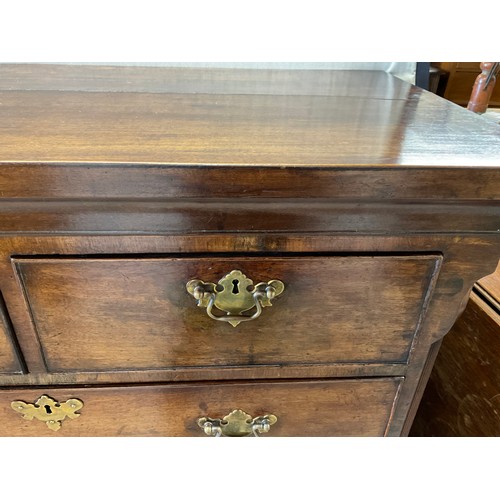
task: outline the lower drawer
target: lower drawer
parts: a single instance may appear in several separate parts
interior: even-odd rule
[[[274,415],[277,419],[269,429],[268,436],[383,436],[387,428],[401,378],[390,378],[317,380],[262,382],[211,383],[85,388],[61,388],[7,389],[0,391],[0,435],[5,436],[206,436],[198,421],[203,418],[220,419],[240,409],[252,418]],[[222,425],[225,433],[248,419],[237,412],[228,419],[232,427]],[[59,424],[57,420],[64,409],[70,413]],[[43,394],[52,399],[42,399],[37,406],[33,406]],[[62,403],[61,407],[55,406],[52,400]],[[74,419],[75,412],[80,415]]]

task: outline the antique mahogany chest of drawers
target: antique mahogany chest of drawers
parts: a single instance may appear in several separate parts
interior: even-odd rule
[[[247,436],[407,436],[441,340],[466,304],[473,283],[495,270],[500,254],[500,128],[493,123],[382,72],[223,70],[37,65],[0,65],[0,433],[5,436]]]

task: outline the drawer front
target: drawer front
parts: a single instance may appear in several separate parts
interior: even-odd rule
[[[0,391],[0,435],[5,436],[205,436],[204,430],[198,424],[199,418],[221,419],[235,410],[241,410],[254,418],[273,415],[278,418],[269,430],[268,436],[381,436],[385,433],[401,378],[372,379],[284,382],[205,384],[190,384],[162,386],[53,389],[49,388],[22,390],[13,389]],[[43,394],[60,403],[74,404],[79,417],[62,419],[59,430],[50,429],[45,420],[23,418],[23,414],[13,410],[11,406],[13,402],[22,406],[36,403]],[[50,408],[48,400],[42,400],[40,406]]]
[[[21,365],[15,347],[13,333],[9,317],[6,310],[2,296],[0,294],[0,374],[6,374],[21,373],[22,371]]]
[[[160,258],[60,259],[56,258],[16,259],[15,263],[49,371],[53,372],[131,370],[213,366],[246,366],[280,364],[354,362],[405,362],[440,258],[435,256],[381,256],[375,257],[220,258]],[[256,283],[277,279],[284,283],[285,289],[257,319],[241,323],[237,326],[210,318],[205,307],[197,307],[195,298],[186,290],[186,283],[194,279],[216,284],[225,275],[236,268]]]

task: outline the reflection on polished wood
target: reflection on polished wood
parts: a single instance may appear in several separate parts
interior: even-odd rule
[[[221,418],[237,408],[252,416],[277,415],[272,436],[407,436],[441,341],[465,306],[473,284],[496,268],[500,254],[500,134],[497,125],[385,73],[370,72],[217,70],[0,64],[0,292],[4,299],[0,329],[0,430],[6,435],[150,435],[200,436],[199,417]],[[214,284],[233,269],[258,282],[283,281],[285,289],[258,319],[232,328],[199,309],[185,285],[195,279]],[[12,424],[12,401],[35,401],[43,393],[61,401],[76,399],[86,402],[82,416],[55,432],[19,418]]]
[[[8,90],[1,91],[0,124],[0,162],[101,162],[206,165],[326,166],[339,165],[366,167],[399,165],[412,166],[494,166],[500,152],[500,134],[494,124],[480,122],[438,97],[385,74],[374,77],[384,82],[383,92],[367,89],[371,77],[351,71],[335,72],[323,71],[319,83],[314,85],[314,75],[308,74],[303,93],[296,90],[302,81],[296,76],[293,92],[287,90],[289,83],[280,91],[269,85],[268,73],[254,70],[254,82],[262,87],[262,91],[253,93],[239,88],[229,88],[219,72],[196,70],[190,80],[195,86],[196,75],[204,75],[196,93],[180,81],[170,93],[138,92],[147,84],[138,84],[133,90],[88,92],[84,79],[73,91],[43,90],[33,91],[19,90],[20,86],[31,84],[32,77],[26,82],[6,85]],[[167,79],[177,73],[168,68],[154,68],[157,77]],[[253,70],[234,70],[235,79],[240,83]],[[307,89],[321,87],[321,79],[327,90],[316,95]],[[58,70],[61,75],[68,71],[67,80],[75,70],[70,66]],[[42,64],[40,79],[49,78]]]
[[[37,64],[1,64],[0,69],[0,90],[6,90],[112,92],[128,92],[173,94],[212,94],[312,96],[366,97],[381,99],[407,99],[407,87],[399,85],[392,75],[379,71],[343,71],[266,69],[198,68],[148,67],[77,65]]]

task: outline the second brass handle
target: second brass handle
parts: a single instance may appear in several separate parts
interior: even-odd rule
[[[271,425],[274,425],[277,421],[277,417],[271,413],[263,416],[253,417],[240,409],[237,409],[222,418],[217,418],[203,417],[198,419],[197,423],[207,435],[217,437],[223,436],[232,437],[237,437],[252,436],[259,437],[259,434],[266,433],[270,430]]]
[[[280,280],[272,280],[266,283],[261,282],[254,286],[252,280],[248,278],[239,270],[233,270],[221,279],[217,284],[204,282],[198,279],[189,281],[186,286],[187,290],[197,301],[198,307],[205,307],[209,317],[215,320],[229,323],[234,327],[241,323],[257,319],[261,315],[263,307],[272,306],[271,300],[283,293],[285,286]],[[214,314],[214,308],[224,313],[220,315]],[[255,309],[254,313],[250,315],[244,313]]]

